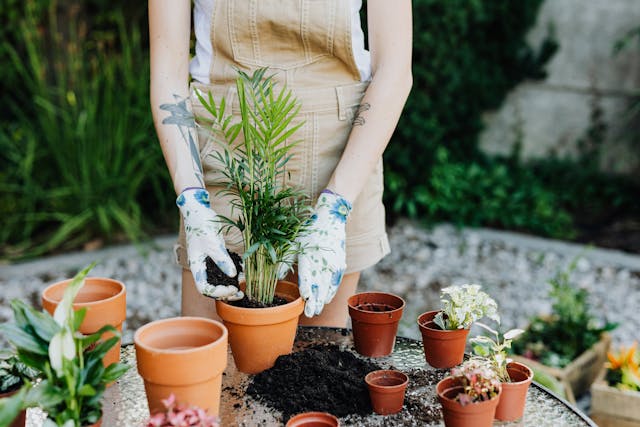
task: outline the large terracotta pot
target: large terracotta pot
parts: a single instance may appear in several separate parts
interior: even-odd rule
[[[114,279],[97,277],[90,277],[85,279],[85,283],[74,300],[73,309],[77,310],[83,308],[87,309],[86,315],[80,327],[80,332],[84,334],[91,334],[96,332],[106,325],[111,325],[121,332],[123,323],[126,318],[126,290],[123,283]],[[42,298],[43,308],[52,315],[63,296],[64,292],[71,279],[51,284],[43,291]],[[120,360],[120,339],[117,344],[108,351],[103,359],[103,364],[107,366]],[[104,333],[103,340],[112,337],[113,333]]]
[[[227,330],[220,322],[200,317],[177,317],[152,322],[141,327],[135,332],[134,339],[138,371],[144,380],[149,409],[152,414],[163,411],[164,407],[161,401],[174,394],[178,403],[188,406],[197,406],[216,416],[219,412],[222,374],[227,365]]]
[[[500,399],[501,392],[491,400],[471,403],[463,406],[454,399],[463,390],[463,386],[455,386],[455,382],[451,377],[447,377],[439,382],[436,387],[439,402],[441,403],[445,427],[488,427],[492,426],[496,408]]]
[[[512,381],[507,383],[502,383],[502,390],[499,403],[496,410],[495,418],[504,421],[515,421],[522,417],[524,412],[526,401],[527,392],[533,378],[533,371],[525,365],[517,362],[510,362],[507,366],[507,370]]]
[[[371,357],[380,357],[389,355],[393,352],[398,326],[405,304],[403,299],[390,293],[374,292],[364,292],[351,296],[348,300],[348,308],[352,323],[354,346],[357,352],[363,355]]]
[[[440,329],[433,321],[434,317],[440,311],[430,311],[422,314],[418,317],[417,322],[422,335],[423,347],[426,361],[433,367],[438,368],[450,368],[459,364],[463,361],[466,342],[470,329],[444,330]]]
[[[24,427],[26,424],[26,410],[21,410],[17,417],[14,420],[8,427]],[[19,391],[19,388],[16,390],[4,393],[0,393],[0,399],[9,397],[13,395]]]
[[[222,319],[229,332],[229,341],[236,366],[239,371],[252,374],[258,373],[273,366],[278,356],[291,353],[296,333],[299,316],[305,308],[296,284],[285,281],[279,281],[276,287],[276,295],[286,299],[288,303],[280,306],[265,308],[251,308],[237,307],[220,300],[215,301],[217,313]]]
[[[373,409],[378,415],[386,415],[398,413],[402,410],[406,388],[408,384],[408,378],[406,374],[396,370],[378,370],[369,373],[365,377],[365,381],[368,387],[370,397]]]
[[[334,415],[324,412],[306,412],[294,416],[287,422],[286,427],[339,427],[339,420]]]

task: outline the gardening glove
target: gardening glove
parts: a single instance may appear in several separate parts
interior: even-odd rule
[[[345,239],[346,235],[345,230],[347,218],[352,208],[351,203],[339,195],[325,189],[320,195],[311,218],[309,227],[306,231],[298,240],[301,250],[298,259],[299,288],[302,298],[306,301],[305,308],[305,316],[310,317],[320,314],[325,304],[329,303],[336,293],[341,282],[346,266]]]
[[[210,207],[209,194],[204,188],[187,188],[178,196],[176,203],[182,215],[186,236],[187,250],[190,268],[198,291],[204,295],[217,299],[227,300],[231,301],[241,299],[244,295],[237,287],[220,285],[216,286],[208,284],[207,279],[205,259],[209,256],[222,272],[231,277],[237,276],[236,268],[225,247],[224,241],[221,235],[217,215]]]

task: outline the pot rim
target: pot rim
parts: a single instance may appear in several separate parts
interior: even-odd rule
[[[116,279],[105,277],[97,277],[93,276],[84,278],[85,283],[81,289],[81,291],[91,284],[92,281],[101,281],[114,283],[120,287],[118,293],[110,297],[94,301],[73,303],[73,307],[79,308],[86,307],[90,307],[107,302],[114,301],[123,297],[126,293],[126,288],[123,282]],[[63,287],[63,293],[66,286],[74,279],[65,279],[48,285],[42,292],[41,298],[51,305],[58,305],[62,299],[53,299],[48,295],[54,288]]]
[[[353,295],[348,299],[347,304],[349,308],[357,312],[362,313],[373,313],[390,314],[394,314],[401,311],[405,308],[406,304],[405,300],[399,296],[395,294],[387,292],[377,292],[373,291],[369,292],[363,292],[357,293]],[[377,312],[368,310],[363,310],[358,308],[352,301],[353,299],[364,296],[362,295],[390,296],[400,301],[400,306],[388,311]]]
[[[222,322],[215,320],[202,317],[188,316],[180,316],[152,321],[138,328],[134,334],[134,342],[136,346],[150,353],[167,354],[187,354],[199,352],[213,348],[219,345],[221,341],[227,341],[228,337],[228,333],[227,329]],[[222,333],[217,339],[207,344],[200,346],[184,349],[164,349],[155,347],[148,344],[140,338],[141,334],[151,328],[157,327],[167,323],[181,323],[195,321],[212,325],[218,327]]]
[[[315,417],[323,418],[328,421],[335,422],[335,426],[339,426],[339,422],[338,418],[334,415],[328,412],[316,411],[310,411],[308,412],[303,412],[293,415],[287,422],[286,426],[290,426],[290,423],[295,422],[302,420],[306,418]]]
[[[507,363],[507,371],[508,373],[510,368],[517,370],[527,375],[526,379],[519,381],[510,381],[502,384],[507,386],[512,385],[519,385],[531,382],[533,378],[534,374],[532,369],[526,365],[522,363],[518,362],[512,360],[512,361]],[[526,373],[524,369],[521,368],[526,368]],[[510,372],[509,374],[511,379]]]
[[[366,383],[369,387],[374,387],[376,391],[384,393],[395,392],[400,388],[405,388],[408,384],[409,377],[403,372],[399,370],[387,369],[382,369],[369,372],[364,379]],[[374,381],[379,378],[383,378],[388,377],[400,380],[402,381],[397,384],[389,385],[376,384]]]

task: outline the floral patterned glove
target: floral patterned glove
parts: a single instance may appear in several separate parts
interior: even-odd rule
[[[187,188],[178,196],[176,203],[181,212],[185,228],[189,266],[194,278],[197,289],[204,295],[218,299],[231,300],[237,300],[243,298],[243,293],[234,286],[214,286],[207,283],[206,266],[205,260],[208,255],[224,273],[231,277],[236,276],[237,272],[235,266],[228,253],[221,235],[216,213],[211,209],[208,192],[202,188]]]
[[[351,203],[339,195],[325,189],[320,195],[315,207],[314,213],[311,217],[312,222],[307,232],[298,239],[302,251],[298,257],[298,269],[300,294],[306,302],[305,307],[305,316],[310,317],[320,314],[325,304],[329,303],[336,293],[341,282],[346,266],[345,241],[345,229],[347,218],[352,208]]]

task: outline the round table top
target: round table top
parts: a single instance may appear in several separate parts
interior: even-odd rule
[[[107,389],[103,400],[104,416],[102,425],[106,427],[140,427],[149,415],[143,381],[136,371],[135,349],[133,345],[124,345],[121,354],[121,361],[130,365],[131,369],[115,384]],[[252,376],[237,371],[230,353],[229,362],[223,378],[220,414],[222,426],[276,426],[285,424],[281,414],[244,393]],[[408,388],[402,413],[388,416],[372,415],[364,416],[349,416],[340,418],[340,426],[393,426],[397,425],[436,426],[444,425],[439,412],[434,385],[419,385]],[[577,409],[538,384],[533,383],[528,392],[524,416],[520,421],[509,423],[497,422],[493,425],[518,426],[596,426]],[[392,367],[407,372],[437,371],[443,377],[446,372],[430,367],[425,361],[421,342],[412,339],[397,337],[394,351],[390,356],[374,359],[377,364],[385,368]],[[359,356],[353,348],[350,329],[299,327],[294,348],[295,352],[311,345],[324,344],[334,344]],[[31,408],[28,412],[27,427],[41,427],[44,417],[43,412]],[[434,408],[429,413],[437,415],[426,418],[421,409],[429,406]],[[423,402],[433,402],[428,406]]]

